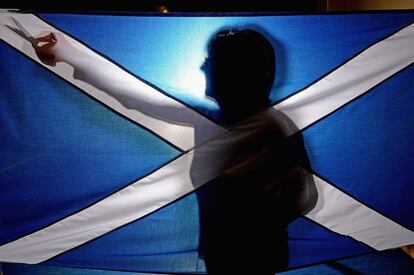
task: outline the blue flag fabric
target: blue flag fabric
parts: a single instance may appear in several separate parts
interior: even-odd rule
[[[2,72],[0,90],[0,187],[0,246],[45,227],[102,199],[161,166],[180,154],[180,150],[107,108],[23,55],[5,43],[0,43],[0,67]],[[42,18],[77,38],[145,80],[212,119],[217,119],[217,106],[200,97],[205,85],[202,74],[199,69],[203,62],[208,40],[213,33],[224,27],[253,27],[266,33],[271,39],[277,55],[277,71],[271,99],[275,103],[313,83],[368,47],[414,21],[414,13],[385,14],[257,16],[127,16],[54,14],[42,14]],[[414,69],[410,66],[377,85],[370,91],[302,132],[310,159],[312,171],[359,201],[410,230],[414,230],[411,200],[414,165],[412,144],[414,132],[411,126],[414,116],[411,105],[414,100]],[[151,214],[44,262],[49,265],[149,272],[202,272],[206,270],[198,252],[199,221],[196,195],[193,193]],[[289,266],[293,267],[370,252],[372,248],[349,237],[337,234],[304,217],[289,225]]]

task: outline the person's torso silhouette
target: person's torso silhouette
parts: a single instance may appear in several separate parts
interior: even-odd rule
[[[199,204],[201,229],[200,242],[200,250],[204,257],[208,274],[272,274],[286,267],[288,262],[287,236],[286,229],[288,223],[298,216],[299,211],[297,201],[302,187],[294,161],[290,144],[286,138],[294,129],[293,123],[285,116],[273,109],[269,109],[269,94],[273,83],[275,71],[275,57],[272,45],[263,35],[253,30],[228,30],[217,33],[211,41],[208,50],[208,58],[203,66],[207,80],[207,95],[217,101],[220,107],[220,118],[224,125],[230,126],[230,132],[203,148],[196,149],[192,166],[192,177],[198,177],[197,173],[205,167],[223,161],[221,176],[197,192]]]

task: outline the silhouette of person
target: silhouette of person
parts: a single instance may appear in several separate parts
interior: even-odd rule
[[[307,210],[315,199],[310,197],[311,180],[308,174],[297,166],[297,161],[308,166],[306,154],[301,137],[297,135],[295,147],[297,159],[295,160],[292,146],[286,137],[296,131],[296,127],[287,117],[273,109],[269,109],[269,96],[275,76],[275,55],[272,45],[264,35],[252,29],[224,30],[219,32],[211,39],[204,68],[207,78],[206,95],[216,100],[220,107],[220,120],[231,127],[231,131],[235,132],[232,138],[237,141],[227,143],[220,150],[219,140],[212,147],[221,152],[214,153],[216,157],[222,157],[223,153],[233,156],[228,160],[229,165],[223,176],[217,179],[215,183],[205,186],[197,193],[200,211],[201,235],[200,242],[206,265],[209,274],[272,274],[287,267],[288,261],[287,233],[286,228],[289,223]],[[203,159],[203,150],[198,151],[192,166],[204,165],[208,162]]]
[[[195,148],[190,173],[191,180],[196,189],[214,174],[214,180],[197,191],[200,216],[200,253],[204,258],[208,274],[272,274],[288,266],[287,225],[298,216],[310,210],[316,201],[314,189],[310,175],[301,166],[308,165],[302,138],[297,134],[294,149],[287,138],[298,129],[286,116],[269,106],[269,96],[275,76],[275,55],[272,45],[264,35],[257,31],[250,29],[239,30],[230,29],[217,32],[209,42],[208,53],[202,68],[206,76],[206,96],[216,101],[220,108],[219,121],[229,129],[224,133]],[[99,64],[91,70],[89,64],[98,62],[68,42],[64,36],[52,33],[37,39],[45,44],[35,47],[36,53],[43,62],[52,65],[56,62],[66,62],[74,67],[74,77],[90,84],[110,95],[127,107],[173,123],[193,124],[193,118],[184,116],[178,107],[149,100],[118,84],[105,63]],[[203,127],[195,128],[195,145],[199,144],[205,134]]]

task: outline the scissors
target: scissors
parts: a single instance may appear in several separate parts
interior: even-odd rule
[[[31,35],[23,25],[18,22],[15,18],[11,17],[9,17],[11,22],[16,26],[10,26],[6,24],[4,26],[15,33],[20,37],[32,44],[33,48],[37,48],[40,41],[39,41]],[[51,66],[55,66],[56,63],[53,61],[43,59],[42,57],[38,55],[38,56],[42,62],[46,64]]]
[[[16,26],[10,26],[6,24],[4,26],[14,32],[22,38],[29,42],[30,43],[34,46],[37,46],[38,42],[27,30],[27,29],[23,27],[23,25],[18,22],[15,18],[11,17],[9,17],[12,22]]]

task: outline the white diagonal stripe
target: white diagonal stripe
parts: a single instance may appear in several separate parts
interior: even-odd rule
[[[203,171],[203,177],[196,182],[189,177],[193,151],[191,151],[143,179],[88,208],[41,230],[0,247],[0,261],[38,263],[104,234],[129,222],[137,219],[187,194],[211,179],[219,175],[218,170]],[[413,62],[414,53],[406,49],[413,41],[413,27],[409,26],[391,37],[378,43],[307,89],[279,104],[274,108],[283,112],[299,126],[300,130],[325,116]],[[374,247],[382,249],[413,243],[413,233],[357,202],[334,187],[315,178],[320,195],[317,206],[309,213],[308,217],[338,233],[350,235],[356,239]],[[376,232],[377,243],[368,236],[350,231],[347,219],[350,213],[330,212],[330,208],[340,211],[352,209],[352,215],[372,217],[371,221],[379,227]],[[31,46],[15,37],[9,31],[0,29],[0,37],[8,36],[6,42],[37,61]],[[164,132],[157,132],[152,127],[158,122],[147,121],[148,117],[137,116],[129,111],[120,112],[164,137]],[[38,29],[42,27],[50,32],[50,27],[33,16],[36,20],[26,15],[20,15],[19,20],[26,16],[28,21]],[[184,149],[192,147],[193,131],[187,131],[185,143],[169,141]],[[389,63],[379,62],[373,57],[377,55],[383,57],[389,54],[391,48],[391,53],[398,52],[399,58],[389,60]],[[70,74],[69,68],[63,65],[56,68],[58,74],[66,70],[66,74]],[[212,126],[212,132],[222,132],[221,128],[208,121]],[[352,206],[337,206],[336,201],[344,201]],[[338,216],[334,223],[327,218],[334,214]],[[331,100],[335,102],[326,107],[321,106]],[[355,71],[357,66],[366,66],[363,70]],[[155,94],[154,89],[146,87],[148,91]],[[163,100],[163,95],[157,99],[151,95],[151,99]],[[120,107],[109,105],[118,111]],[[103,92],[96,98],[105,97]],[[104,104],[111,99],[103,99]],[[184,130],[177,128],[172,132]],[[360,80],[365,84],[356,84]],[[200,116],[194,112],[190,115]],[[114,66],[115,70],[122,70]],[[143,86],[142,82],[136,84]],[[336,200],[329,199],[334,196]]]
[[[187,150],[194,147],[194,128],[204,129],[205,133],[210,133],[210,137],[223,131],[223,128],[177,101],[161,93],[113,63],[104,58],[80,43],[59,31],[32,14],[25,14],[0,12],[0,38],[35,61],[71,83],[114,110],[149,129],[182,150]],[[81,60],[84,68],[81,74],[85,71],[92,74],[87,76],[89,81],[85,82],[83,78],[76,77],[72,67],[63,62],[59,62],[54,67],[44,65],[37,56],[31,44],[17,35],[4,25],[11,25],[11,16],[25,26],[30,33],[35,37],[47,34],[51,32],[62,34],[66,39],[82,56]],[[119,92],[130,95],[126,98],[120,97]],[[135,106],[130,106],[131,101]],[[98,82],[95,73],[99,78]],[[170,117],[170,121],[165,120]],[[183,121],[187,123],[179,123]]]
[[[16,262],[33,264],[41,262],[106,233],[156,210],[172,201],[193,190],[193,186],[188,172],[192,161],[192,152],[165,166],[160,170],[84,210],[60,221],[46,228],[0,247],[0,262]]]
[[[273,107],[283,112],[295,123],[298,128],[302,129],[329,114],[355,98],[366,92],[386,79],[414,62],[414,25],[411,24],[388,38],[372,46],[331,73],[306,89]]]
[[[343,235],[349,236],[366,244],[378,250],[382,250],[399,247],[414,243],[414,233],[409,230],[390,220],[355,200],[328,183],[316,176],[313,176],[316,187],[318,191],[318,201],[313,210],[305,215],[310,219],[328,228],[333,231]]]

